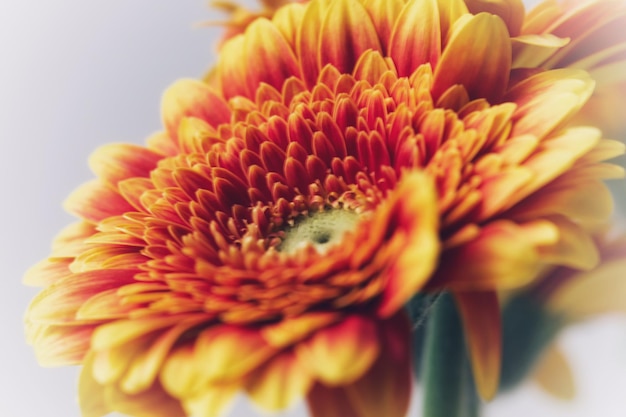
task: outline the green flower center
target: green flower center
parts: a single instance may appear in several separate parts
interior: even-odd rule
[[[353,231],[360,216],[354,211],[342,209],[331,209],[313,213],[306,216],[301,216],[294,221],[293,225],[289,226],[284,232],[284,236],[281,243],[277,247],[278,250],[286,253],[293,253],[305,246],[311,245],[320,253],[326,253],[333,246],[340,243],[346,232]]]

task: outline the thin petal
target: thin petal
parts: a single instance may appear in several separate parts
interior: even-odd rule
[[[498,103],[503,96],[508,83],[511,66],[511,44],[506,26],[499,17],[484,12],[466,19],[459,20],[452,30],[450,41],[446,46],[434,73],[433,95],[437,98],[443,94],[446,90],[456,84],[460,84],[464,86],[472,99],[485,98],[492,104]]]
[[[506,23],[511,37],[519,35],[524,20],[525,10],[523,0],[464,0],[471,14],[477,14],[481,12],[487,12],[498,16]]]
[[[559,240],[554,244],[539,248],[539,252],[542,259],[546,262],[558,265],[568,266],[572,268],[589,270],[597,265],[600,259],[598,250],[588,231],[585,230],[579,225],[567,218],[562,216],[550,218],[551,222],[557,226],[559,233]]]
[[[283,319],[279,322],[265,327],[261,330],[262,335],[272,346],[279,347],[285,347],[299,341],[318,329],[329,325],[341,319],[341,315],[334,313],[312,312],[296,317]]]
[[[478,392],[483,400],[491,400],[495,395],[498,388],[501,362],[502,358],[502,340],[500,308],[496,292],[456,292],[455,297],[463,324],[465,337],[469,349],[474,378]]]

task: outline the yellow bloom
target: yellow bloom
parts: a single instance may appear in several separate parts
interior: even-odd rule
[[[242,389],[261,407],[277,411],[306,396],[313,417],[401,417],[406,413],[410,392],[410,327],[401,306],[417,291],[453,290],[463,318],[478,390],[487,399],[496,392],[500,359],[500,318],[496,291],[525,285],[546,263],[591,269],[598,258],[587,232],[611,213],[611,198],[601,179],[621,175],[620,168],[600,162],[624,152],[620,143],[601,139],[600,131],[589,127],[564,128],[592,94],[594,83],[584,71],[571,69],[538,72],[525,76],[513,73],[512,43],[506,21],[489,13],[470,14],[462,1],[315,0],[307,4],[291,4],[279,9],[271,20],[259,18],[223,46],[212,85],[192,80],[180,80],[167,91],[162,102],[165,131],[149,139],[147,147],[118,144],[100,148],[89,162],[98,179],[84,185],[67,200],[67,209],[82,220],[58,236],[51,257],[29,271],[26,282],[46,286],[28,310],[29,337],[43,363],[84,363],[79,394],[84,416],[93,417],[116,411],[138,416],[218,416],[234,394]]]

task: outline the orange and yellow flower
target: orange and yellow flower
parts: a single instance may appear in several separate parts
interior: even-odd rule
[[[163,104],[164,131],[149,139],[146,147],[120,144],[104,146],[89,161],[97,178],[81,187],[67,200],[67,209],[81,219],[58,236],[51,257],[29,271],[26,282],[45,287],[27,311],[28,335],[43,363],[83,364],[79,394],[84,417],[94,417],[117,411],[135,416],[220,416],[234,394],[243,389],[261,408],[278,411],[306,396],[313,417],[403,417],[410,397],[410,325],[401,307],[418,291],[453,290],[463,319],[477,386],[483,398],[491,398],[497,389],[500,360],[500,317],[496,290],[525,286],[547,264],[591,269],[599,259],[589,233],[611,214],[611,197],[601,179],[621,176],[621,169],[602,161],[623,153],[623,145],[606,139],[594,127],[567,127],[594,91],[594,83],[585,71],[572,69],[520,72],[514,70],[510,21],[484,11],[473,15],[462,1],[317,0],[280,7],[271,20],[261,17],[224,44],[212,82],[180,80],[165,93]]]

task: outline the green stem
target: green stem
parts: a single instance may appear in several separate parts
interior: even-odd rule
[[[443,294],[433,306],[427,324],[422,356],[421,377],[424,392],[423,411],[422,417],[478,417],[480,403],[474,386],[466,352],[462,326],[453,298],[450,294]]]

